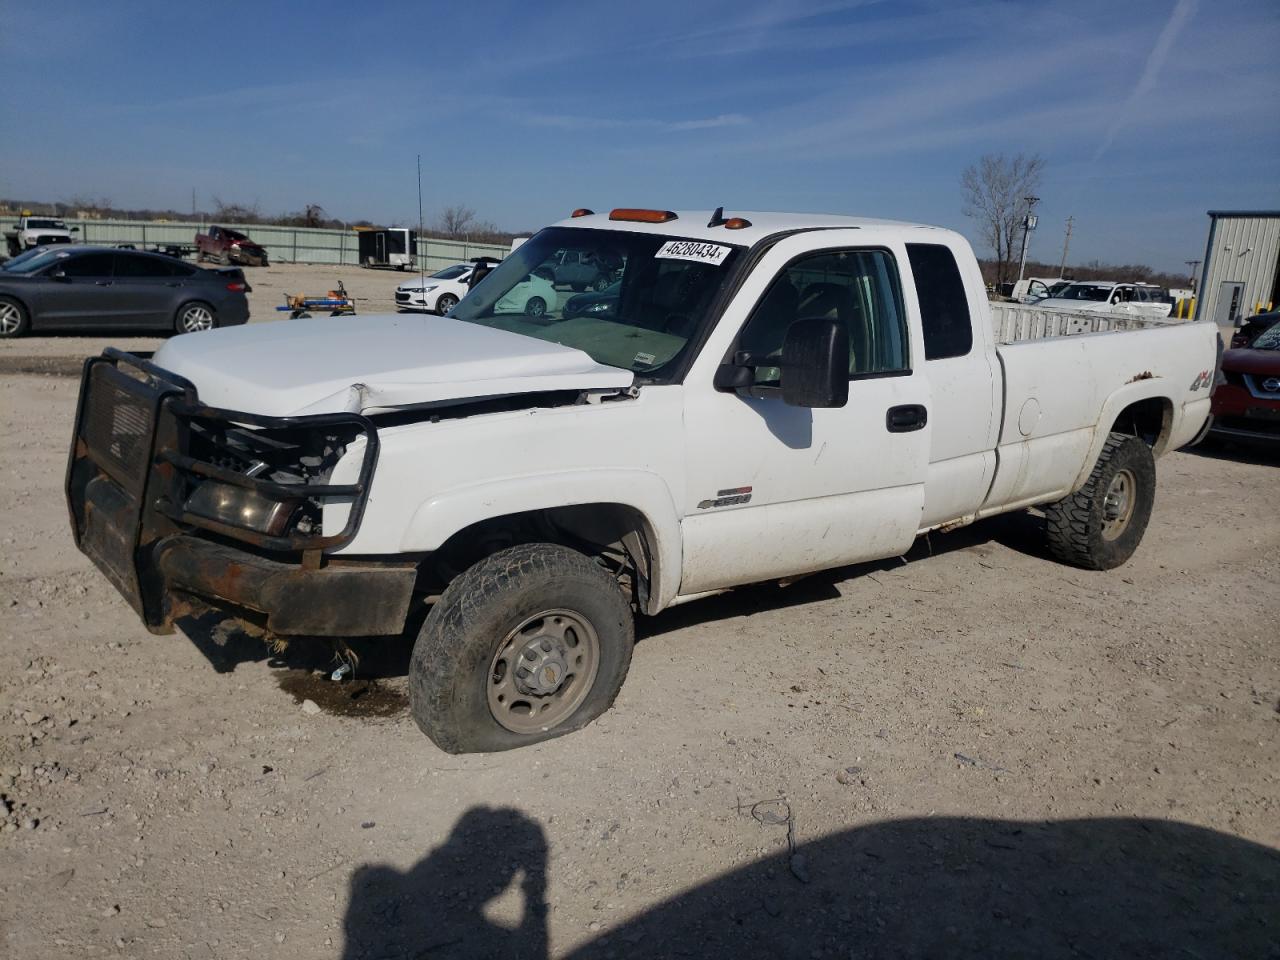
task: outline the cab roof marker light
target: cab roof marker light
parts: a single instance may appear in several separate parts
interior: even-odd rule
[[[725,221],[724,225],[726,229],[734,230],[746,228],[752,226],[751,221],[740,217],[734,217]]]
[[[571,213],[571,218],[576,218],[593,215],[594,211],[588,208],[577,208]]]
[[[634,208],[615,208],[609,215],[610,221],[623,221],[649,223],[665,223],[677,219],[677,213],[667,210],[661,210]]]

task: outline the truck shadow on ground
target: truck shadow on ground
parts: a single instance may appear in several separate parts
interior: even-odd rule
[[[1273,466],[1280,467],[1280,444],[1273,445],[1238,443],[1219,440],[1210,436],[1196,446],[1187,448],[1182,451],[1203,458],[1259,466]]]
[[[894,572],[931,557],[969,550],[982,562],[997,570],[998,564],[987,563],[990,544],[997,544],[1017,553],[1054,563],[1045,544],[1044,520],[1042,516],[1021,512],[989,518],[948,533],[936,533],[917,539],[909,551],[900,558],[893,558],[825,570],[800,579],[788,586],[764,584],[738,588],[723,594],[670,608],[654,617],[640,619],[637,624],[638,640],[710,621],[740,617],[835,599],[841,596],[839,583],[879,573]]]
[[[985,548],[994,543],[1023,554],[1049,560],[1044,544],[1043,519],[1032,514],[1020,513],[991,518],[949,533],[919,538],[905,556],[814,573],[786,587],[764,584],[738,588],[721,595],[678,606],[637,622],[637,640],[705,622],[745,616],[838,598],[840,582],[881,572],[895,571],[926,558],[971,549],[980,559],[989,555]],[[330,640],[298,637],[282,649],[273,649],[262,638],[250,635],[216,613],[182,619],[177,625],[218,673],[231,673],[241,664],[266,662],[272,669],[300,675],[311,675],[318,685],[340,663]],[[356,638],[347,642],[356,659],[356,675],[365,680],[382,680],[407,676],[412,646],[429,610],[424,605],[414,610],[401,636]],[[296,696],[304,682],[285,678],[281,684]],[[308,693],[304,697],[319,700],[316,694]]]
[[[796,847],[802,867],[785,851],[705,881],[623,922],[599,913],[605,931],[564,956],[576,959],[687,957],[1023,958],[1280,957],[1280,852],[1212,830],[1169,821],[1126,818],[1041,822],[936,817],[891,821],[845,830]],[[546,902],[548,845],[540,826],[516,810],[478,807],[465,813],[444,843],[404,873],[382,864],[362,866],[351,875],[343,958],[499,957],[548,958]],[[647,878],[640,868],[618,864],[617,888],[645,899]],[[614,892],[591,887],[562,890],[583,907]],[[499,920],[486,917],[487,905],[506,891],[507,916]],[[743,816],[743,831],[784,830]],[[518,878],[524,910],[511,907],[511,886]],[[590,909],[577,909],[572,922],[586,924]],[[560,930],[560,939],[575,938],[576,930]]]

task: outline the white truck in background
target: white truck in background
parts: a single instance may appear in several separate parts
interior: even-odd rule
[[[79,231],[78,227],[68,228],[64,220],[57,217],[34,215],[24,212],[13,229],[4,233],[7,252],[11,258],[29,249],[50,244],[67,244],[73,241],[72,234]]]
[[[1190,441],[1207,421],[1219,339],[1212,323],[1167,324],[1018,308],[994,321],[974,253],[959,234],[924,225],[828,216],[618,209],[603,215],[581,210],[514,249],[446,317],[395,315],[258,324],[172,338],[148,361],[113,350],[86,363],[66,486],[75,539],[155,632],[169,632],[178,618],[211,609],[276,637],[398,637],[427,604],[409,673],[413,717],[447,752],[506,750],[572,731],[605,712],[620,689],[632,655],[634,617],[738,586],[904,554],[920,534],[1035,505],[1046,513],[1049,550],[1063,562],[1100,570],[1120,565],[1136,550],[1153,512],[1157,457]],[[607,314],[503,312],[511,293],[570,250],[617,271],[617,302]]]

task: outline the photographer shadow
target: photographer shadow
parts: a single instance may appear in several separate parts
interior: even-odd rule
[[[542,828],[530,818],[511,808],[474,807],[461,816],[446,841],[404,873],[388,865],[363,865],[352,874],[349,905],[344,921],[345,942],[343,960],[391,957],[499,957],[512,960],[543,960],[548,954],[546,890],[548,849]],[[486,908],[505,895],[517,879],[523,904],[519,919],[508,924],[486,915]]]

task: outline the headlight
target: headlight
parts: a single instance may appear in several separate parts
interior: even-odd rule
[[[199,484],[187,500],[186,510],[190,513],[231,526],[246,528],[271,536],[279,536],[284,532],[290,519],[301,504],[300,500],[278,501],[267,497],[257,491],[211,480],[205,480]]]
[[[607,312],[611,309],[612,304],[605,302],[601,302],[590,305],[584,309],[583,313],[602,313]]]

